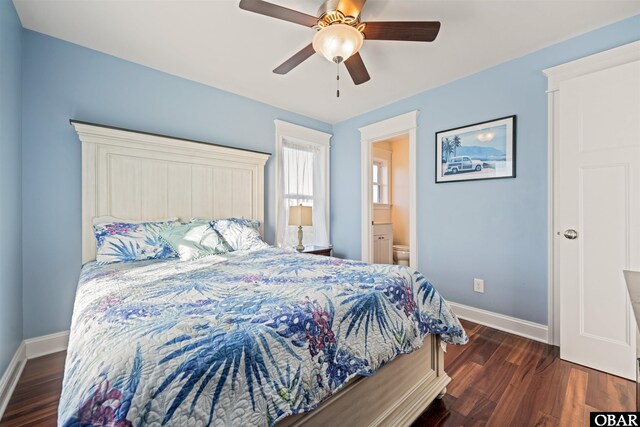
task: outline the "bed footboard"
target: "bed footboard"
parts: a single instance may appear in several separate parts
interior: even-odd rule
[[[355,379],[339,392],[324,402],[315,410],[309,413],[289,417],[280,422],[277,426],[296,427],[301,426],[308,427],[334,425],[338,419],[341,425],[358,426],[409,426],[429,405],[435,398],[443,396],[450,379],[444,371],[444,353],[441,347],[439,337],[435,335],[426,336],[424,346],[414,353],[399,356],[371,377]]]

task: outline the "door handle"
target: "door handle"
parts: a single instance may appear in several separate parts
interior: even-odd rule
[[[572,240],[577,238],[578,236],[578,234],[576,230],[572,229],[567,229],[563,234],[565,238]]]

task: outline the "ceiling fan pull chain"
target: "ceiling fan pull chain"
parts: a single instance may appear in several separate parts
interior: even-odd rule
[[[340,67],[340,63],[338,62],[336,62],[337,68],[337,90],[336,95],[338,99],[340,96],[340,91],[339,87],[340,79],[339,73]]]

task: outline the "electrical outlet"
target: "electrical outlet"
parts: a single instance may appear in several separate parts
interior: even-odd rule
[[[484,293],[484,279],[474,278],[474,291],[480,293]]]

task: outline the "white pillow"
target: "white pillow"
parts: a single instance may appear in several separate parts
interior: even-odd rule
[[[176,221],[167,221],[151,222],[143,221],[127,222],[119,220],[112,222],[103,222],[93,225],[97,251],[96,260],[99,264],[104,264],[152,259],[176,258],[177,254],[160,236],[160,232],[166,228],[175,224],[180,224]]]
[[[194,220],[186,224],[176,224],[161,231],[160,236],[179,256],[181,260],[186,260],[197,259],[205,256],[218,255],[230,252],[231,248],[218,232],[212,228],[208,221]]]
[[[233,250],[249,250],[270,247],[267,243],[263,241],[259,233],[260,222],[256,220],[248,220],[240,218],[229,218],[225,219],[215,220],[211,222],[211,226],[223,237]]]

